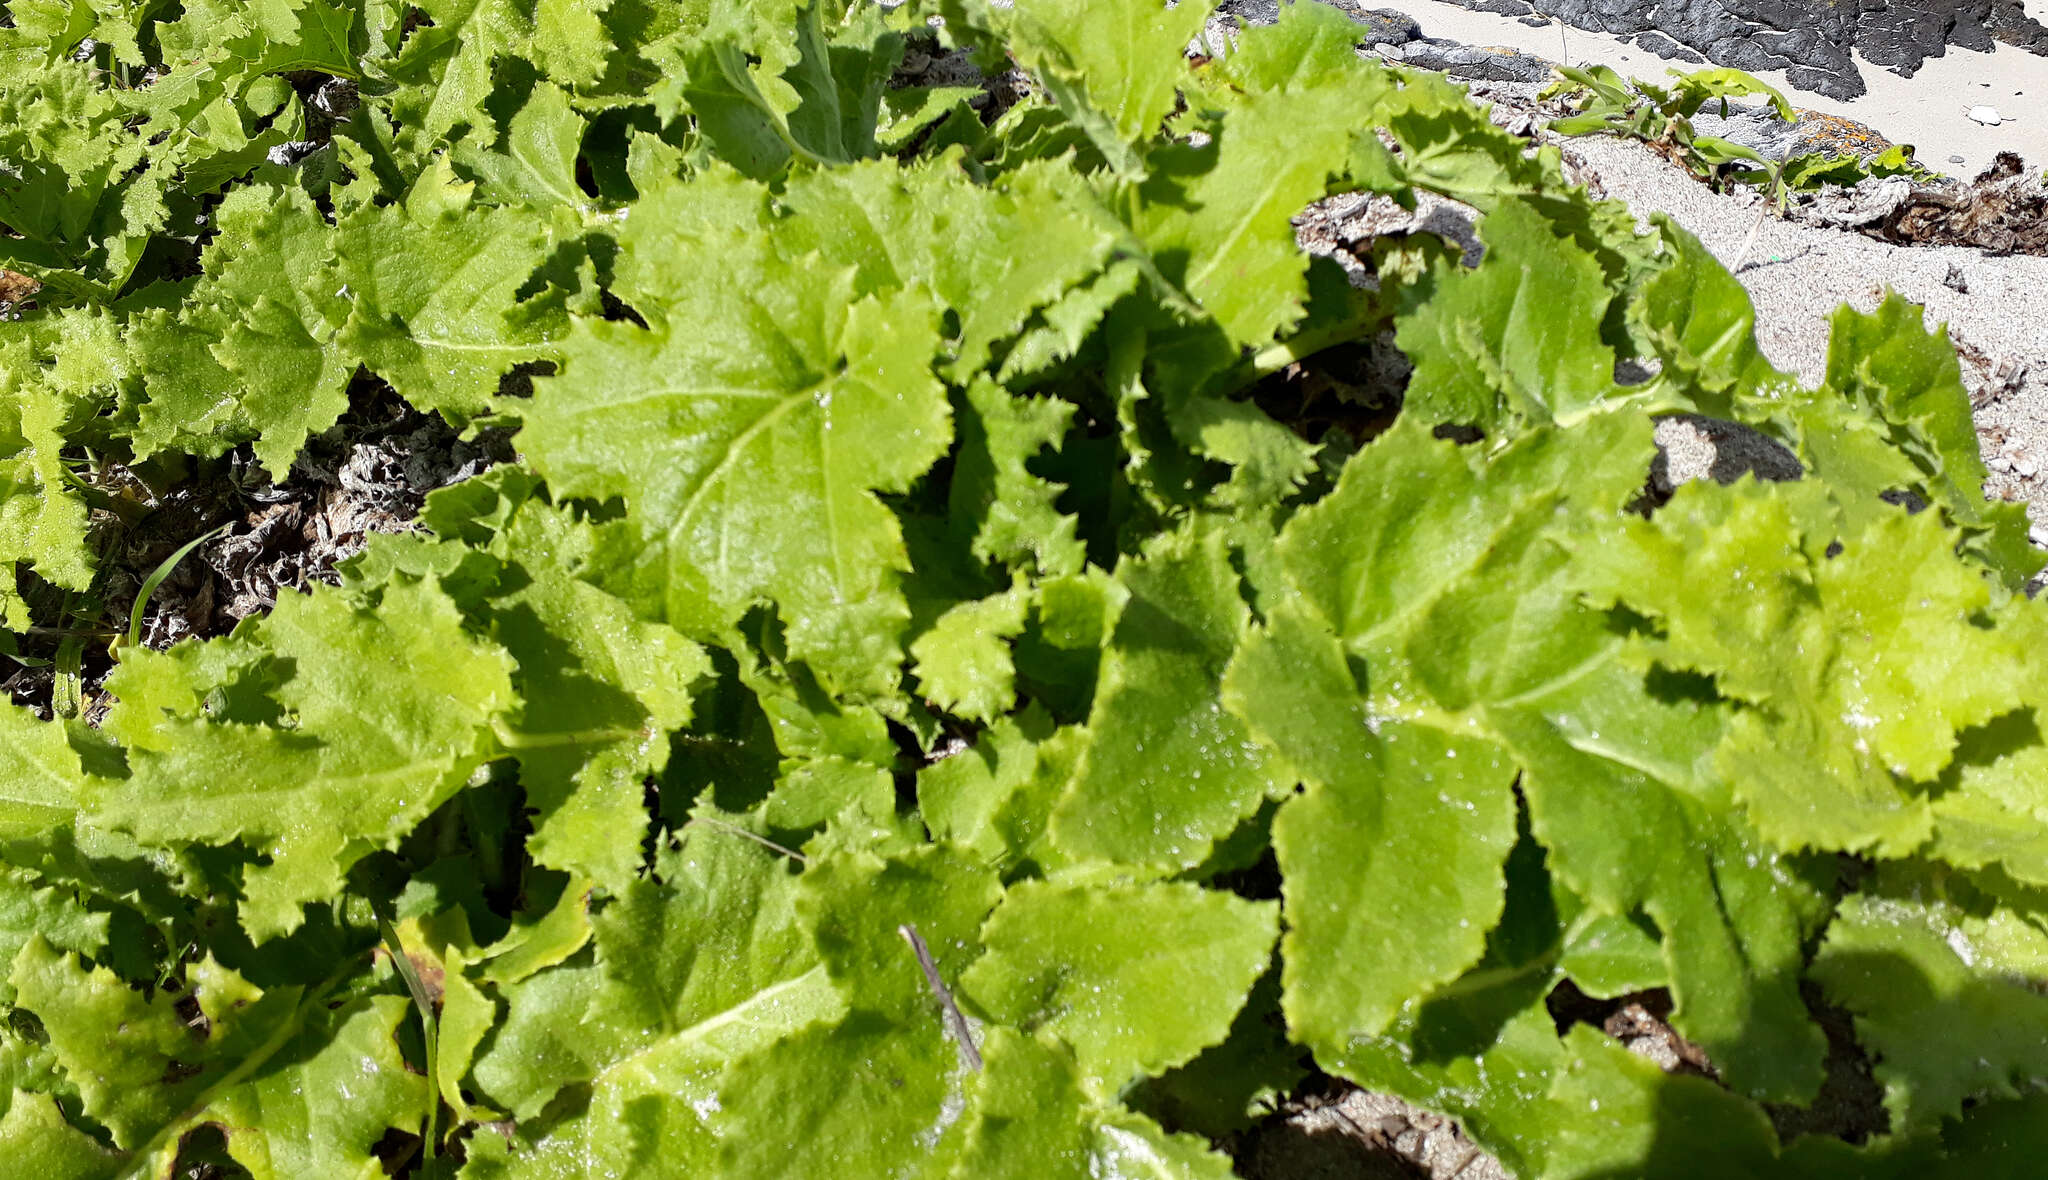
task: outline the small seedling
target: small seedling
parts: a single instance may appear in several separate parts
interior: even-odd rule
[[[143,582],[131,607],[128,629],[122,638],[129,647],[140,643],[143,620],[148,603],[155,592],[170,575],[181,561],[195,549],[228,528],[232,522],[227,522],[187,542],[158,565]],[[118,659],[119,642],[113,647]]]

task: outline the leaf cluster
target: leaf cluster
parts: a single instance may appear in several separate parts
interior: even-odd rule
[[[1186,55],[1210,6],[1126,0],[823,6],[790,0],[261,0],[15,2],[0,37],[0,262],[44,284],[35,306],[0,333],[0,624],[15,660],[113,661],[95,705],[67,716],[0,706],[0,1150],[26,1176],[329,1176],[1230,1176],[1229,1146],[1308,1076],[1334,1074],[1454,1117],[1517,1176],[2010,1174],[2040,1154],[2048,972],[2043,619],[2022,590],[2039,566],[2017,506],[1990,503],[1953,347],[1902,299],[1835,314],[1825,382],[1807,389],[1761,356],[1745,291],[1683,228],[1592,199],[1443,80],[1361,58],[1342,14],[1301,3],[1214,61]],[[326,583],[220,634],[155,650],[77,626],[128,537],[224,470],[286,472],[370,390],[466,430],[511,429],[518,459],[432,494],[413,533],[375,536]],[[1359,244],[1360,283],[1298,249],[1293,222],[1309,203],[1349,192],[1410,209],[1427,192],[1472,210],[1481,252],[1421,231]],[[1805,479],[1653,488],[1656,418],[1683,411],[1743,422],[1797,456]],[[1658,995],[1713,1075],[1664,1074],[1561,1004]],[[1302,369],[1390,339],[1413,368],[1402,384],[1306,404]],[[1882,1095],[1879,1126],[1827,1127],[1827,1099],[1858,1073]],[[985,88],[915,63],[973,58],[1011,81]],[[1733,84],[1708,79],[1670,97],[1680,111]]]
[[[1609,66],[1586,68],[1558,67],[1559,78],[1539,97],[1561,99],[1575,106],[1575,113],[1550,122],[1549,129],[1563,135],[1612,134],[1632,138],[1658,149],[1697,177],[1719,184],[1728,180],[1761,186],[1782,213],[1791,192],[1814,191],[1828,185],[1851,186],[1868,177],[1906,176],[1926,180],[1934,175],[1914,160],[1911,145],[1895,145],[1871,157],[1810,151],[1775,161],[1742,144],[1721,137],[1698,134],[1691,120],[1710,103],[1718,103],[1722,117],[1728,117],[1728,99],[1762,94],[1776,118],[1790,123],[1797,115],[1783,94],[1743,70],[1716,68],[1689,72],[1671,69],[1675,84],[1667,87],[1640,79],[1624,79]]]

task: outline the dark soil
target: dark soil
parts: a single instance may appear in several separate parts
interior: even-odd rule
[[[1325,1075],[1303,1087],[1232,1145],[1237,1173],[1249,1180],[1506,1180],[1508,1174],[1497,1160],[1470,1141],[1456,1123],[1391,1095],[1369,1091]]]
[[[420,414],[375,380],[357,381],[350,410],[336,426],[309,441],[284,481],[271,481],[243,446],[159,495],[122,464],[107,464],[93,478],[109,498],[146,505],[146,515],[126,525],[110,511],[96,511],[94,522],[103,541],[94,594],[70,597],[70,616],[63,617],[65,596],[24,573],[23,595],[40,608],[37,628],[20,654],[29,664],[1,664],[0,687],[13,702],[51,716],[57,651],[66,634],[86,640],[82,673],[87,720],[96,720],[106,702],[96,702],[99,684],[111,667],[107,644],[127,629],[129,609],[150,573],[188,541],[218,527],[222,531],[188,554],[151,595],[140,637],[150,648],[225,634],[242,619],[269,610],[281,594],[336,580],[334,565],[361,550],[371,534],[413,532],[427,493],[513,459],[509,431],[488,428],[466,439],[437,416]]]

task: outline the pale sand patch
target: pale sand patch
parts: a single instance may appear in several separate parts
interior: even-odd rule
[[[2035,169],[2048,168],[2048,59],[2002,43],[1990,54],[1950,47],[1946,56],[1928,59],[1911,80],[1856,58],[1870,93],[1848,103],[1789,87],[1781,70],[1758,74],[1798,106],[1863,122],[1895,142],[1915,145],[1919,162],[1932,169],[1969,179],[1988,166],[1998,151],[2015,151]],[[1473,12],[1433,0],[1364,0],[1369,7],[1399,11],[1417,20],[1424,34],[1480,46],[1499,46],[1573,65],[1605,64],[1625,75],[1663,82],[1672,67],[1688,72],[1710,66],[1668,61],[1623,39],[1552,23],[1547,27],[1527,27],[1514,18]],[[2005,119],[1999,127],[1983,126],[1966,117],[1967,108],[1993,106]]]

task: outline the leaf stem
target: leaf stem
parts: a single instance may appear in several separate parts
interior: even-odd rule
[[[971,1028],[944,982],[928,947],[913,925],[903,924],[898,926],[898,932],[910,946],[917,959],[929,987],[942,1009],[943,1020],[948,1033],[956,1042],[963,1062],[971,1072],[980,1072],[983,1060],[973,1040]]]
[[[586,745],[623,740],[641,735],[644,730],[613,727],[557,733],[529,734],[514,728],[501,718],[492,718],[491,727],[500,745],[508,752]]]
[[[1340,320],[1315,327],[1275,343],[1257,352],[1239,367],[1219,393],[1223,397],[1235,394],[1296,363],[1327,349],[1359,339],[1381,313],[1376,308],[1362,307]]]
[[[85,637],[75,632],[63,634],[56,651],[52,690],[52,711],[55,716],[66,719],[78,717],[82,704],[82,663]],[[66,618],[71,617],[74,594],[66,592],[61,613]]]
[[[395,969],[405,984],[419,1012],[422,1025],[428,1093],[422,1140],[423,1162],[430,1166],[435,1159],[438,1113],[441,1100],[438,1072],[438,1021],[433,1004],[417,971],[390,921],[380,910],[377,914],[378,925]]]

